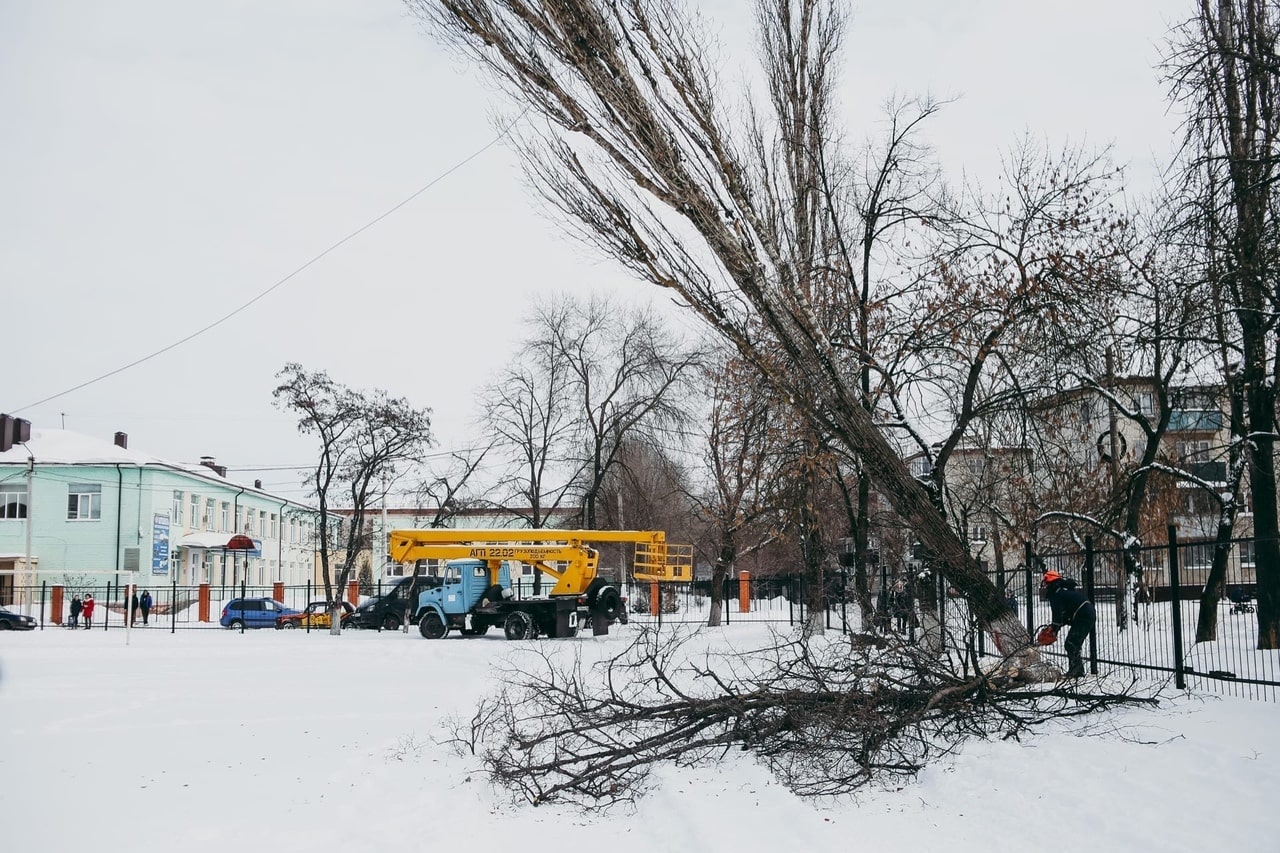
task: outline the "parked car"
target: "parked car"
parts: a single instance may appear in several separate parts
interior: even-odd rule
[[[267,597],[256,598],[235,598],[224,606],[219,622],[223,627],[234,628],[266,628],[275,626],[277,617],[284,615],[297,614],[298,610],[287,607],[283,603]]]
[[[427,576],[418,576],[413,603],[408,600],[409,583],[412,577],[396,578],[384,587],[382,594],[374,596],[362,603],[356,608],[351,620],[351,625],[358,628],[396,630],[402,626],[406,618],[412,621],[416,613],[417,593],[433,585],[438,586],[443,582],[441,578]]]
[[[331,626],[330,604],[325,601],[313,601],[301,612],[276,616],[275,625],[276,629],[321,628],[327,629]],[[355,608],[349,603],[344,601],[340,603],[343,610],[340,623],[343,630],[352,626],[352,616]]]
[[[34,630],[37,626],[37,621],[35,618],[14,612],[0,606],[0,631],[9,630]]]

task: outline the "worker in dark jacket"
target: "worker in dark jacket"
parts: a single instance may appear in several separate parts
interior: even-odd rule
[[[1094,606],[1074,580],[1062,577],[1057,571],[1045,570],[1040,586],[1040,597],[1050,603],[1052,610],[1051,622],[1055,632],[1065,625],[1070,626],[1065,645],[1069,664],[1066,677],[1071,678],[1082,677],[1084,673],[1082,649],[1084,643],[1094,630],[1096,618]]]

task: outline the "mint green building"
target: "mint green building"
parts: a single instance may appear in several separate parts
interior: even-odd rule
[[[0,604],[13,604],[21,589],[47,584],[79,585],[114,580],[148,586],[211,584],[263,586],[278,582],[294,586],[314,579],[316,562],[315,510],[262,490],[259,482],[247,486],[228,480],[225,469],[206,456],[199,464],[169,462],[129,448],[126,434],[118,432],[111,442],[64,430],[33,429],[30,442],[0,454]],[[229,541],[236,535],[249,538],[254,547],[228,550],[248,543]]]

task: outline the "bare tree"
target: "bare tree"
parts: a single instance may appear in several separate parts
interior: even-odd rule
[[[749,365],[723,352],[703,368],[702,375],[711,403],[704,421],[703,464],[706,480],[692,497],[695,510],[708,526],[712,568],[708,625],[713,627],[721,625],[725,581],[740,555],[754,551],[778,537],[776,526],[760,523],[774,516],[782,438],[778,412],[785,407],[762,386],[758,375]]]
[[[1241,362],[1239,379],[1243,395],[1254,527],[1260,649],[1280,649],[1280,522],[1275,465],[1277,388],[1280,371],[1276,332],[1280,306],[1276,275],[1280,230],[1277,226],[1277,170],[1280,165],[1280,114],[1277,110],[1277,36],[1280,32],[1280,6],[1267,0],[1200,0],[1196,14],[1174,33],[1165,65],[1173,99],[1185,107],[1187,140],[1181,165],[1186,197],[1197,201],[1209,231],[1205,249],[1218,248],[1222,295],[1230,312]]]
[[[567,456],[576,474],[584,527],[595,530],[599,523],[601,491],[627,443],[641,436],[679,430],[688,419],[682,402],[691,374],[702,356],[696,349],[684,350],[650,308],[626,308],[607,297],[593,296],[583,303],[567,298],[540,304],[535,316],[535,339],[565,376],[563,405],[569,434]]]
[[[306,479],[318,503],[317,532],[325,593],[331,608],[331,633],[340,634],[341,596],[358,554],[370,546],[368,531],[369,513],[385,482],[393,482],[406,466],[420,462],[431,441],[429,410],[414,409],[405,399],[393,399],[385,391],[362,392],[338,384],[324,372],[309,372],[297,363],[288,363],[276,377],[281,382],[273,392],[276,405],[299,415],[298,432],[318,438],[318,456]],[[335,553],[343,555],[336,574],[331,562]]]
[[[668,3],[633,0],[410,0],[411,7],[464,53],[481,64],[546,122],[523,141],[526,168],[539,193],[564,212],[582,237],[644,279],[677,294],[782,393],[797,399],[815,435],[832,436],[870,472],[887,498],[940,559],[951,582],[1005,647],[1030,648],[1026,632],[971,556],[925,488],[913,478],[896,449],[880,432],[866,409],[858,370],[849,366],[831,340],[815,280],[825,275],[814,261],[831,247],[832,217],[826,214],[814,175],[824,147],[832,145],[831,80],[844,16],[834,0],[778,0],[757,5],[784,59],[765,63],[772,98],[769,130],[776,145],[743,154],[728,129],[717,99],[721,88],[710,63],[713,55],[694,23]]]
[[[506,468],[496,488],[496,501],[506,509],[520,516],[532,528],[542,528],[563,503],[573,487],[578,471],[567,460],[567,444],[572,434],[575,417],[568,399],[568,372],[566,366],[545,343],[527,342],[511,365],[482,394],[482,429],[498,455],[506,460]]]

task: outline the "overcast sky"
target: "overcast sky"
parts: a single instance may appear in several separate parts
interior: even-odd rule
[[[440,450],[463,446],[471,439],[475,393],[510,359],[533,295],[607,288],[628,301],[650,299],[650,292],[555,234],[524,190],[511,151],[495,145],[221,325],[131,369],[39,405],[31,405],[170,346],[252,300],[323,251],[492,144],[499,119],[516,111],[427,38],[396,0],[265,0],[196,3],[185,0],[0,0],[0,272],[4,285],[0,410],[19,412],[39,427],[64,427],[104,438],[125,430],[132,448],[183,462],[211,454],[236,477],[300,499],[292,472],[245,470],[305,464],[314,447],[272,403],[275,374],[290,360],[356,387],[378,387],[432,410]],[[1176,127],[1154,67],[1167,26],[1190,12],[1190,0],[966,0],[899,0],[856,3],[842,87],[850,139],[870,135],[884,100],[895,93],[958,96],[927,134],[952,178],[990,179],[1004,150],[1026,132],[1051,144],[1111,145],[1137,193],[1147,190],[1173,146]],[[721,27],[726,81],[733,82],[748,65],[748,0],[705,0],[697,5]]]

